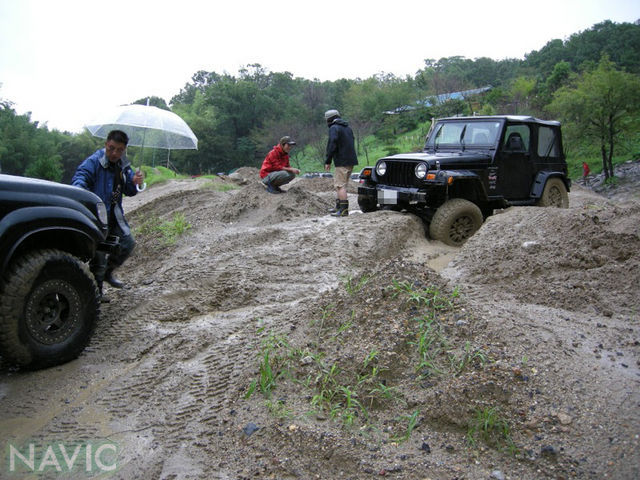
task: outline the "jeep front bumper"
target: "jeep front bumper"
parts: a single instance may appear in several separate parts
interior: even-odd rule
[[[364,196],[380,205],[396,205],[400,204],[419,205],[425,205],[427,200],[426,192],[422,191],[417,188],[388,186],[377,186],[373,187],[365,186],[358,187],[358,196]]]

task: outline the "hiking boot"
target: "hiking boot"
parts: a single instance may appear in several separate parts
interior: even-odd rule
[[[265,182],[263,182],[263,184],[268,192],[274,194],[284,193],[277,187],[274,187],[269,180]]]
[[[121,289],[125,287],[124,283],[113,276],[113,272],[114,271],[110,270],[105,273],[104,281],[105,281],[110,284],[113,288]]]
[[[331,216],[340,217],[348,216],[348,212],[349,204],[348,200],[340,200],[338,205],[338,209],[333,213],[331,213]]]
[[[329,209],[328,210],[329,213],[332,214],[333,214],[339,210],[340,202],[340,200],[338,199],[336,199],[335,205],[336,206]]]

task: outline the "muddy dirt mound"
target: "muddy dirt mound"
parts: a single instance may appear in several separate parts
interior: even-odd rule
[[[509,295],[520,301],[587,313],[611,315],[615,312],[622,315],[635,314],[640,310],[640,296],[637,289],[640,284],[640,204],[608,208],[593,205],[579,210],[543,209],[522,207],[514,208],[490,218],[478,233],[472,237],[449,267],[458,273],[451,275],[454,281],[472,284],[481,284]],[[621,274],[625,280],[620,282]]]
[[[318,216],[326,213],[329,203],[311,192],[297,185],[283,187],[285,194],[269,194],[260,182],[254,181],[232,195],[214,209],[216,218],[225,223],[240,222],[244,224],[265,226],[302,217]]]
[[[315,177],[317,178],[308,178],[298,177],[291,182],[291,185],[294,185],[302,189],[312,192],[335,192],[334,182],[334,178]],[[358,183],[351,180],[347,184],[347,193],[357,194]]]
[[[261,431],[249,440],[253,447],[268,458],[287,459],[284,465],[262,467],[247,464],[246,471],[258,475],[278,474],[280,467],[289,472],[323,471],[323,478],[364,478],[368,475],[394,475],[398,478],[416,478],[421,465],[437,478],[454,478],[457,467],[450,462],[452,453],[468,466],[467,474],[482,475],[485,469],[477,466],[459,441],[468,433],[468,425],[478,411],[490,408],[499,409],[501,418],[519,422],[519,413],[530,401],[526,384],[515,379],[508,364],[485,370],[482,365],[497,353],[475,342],[487,325],[476,317],[462,299],[446,288],[442,279],[424,265],[399,258],[383,262],[354,276],[343,277],[342,285],[293,316],[290,324],[272,325],[275,331],[264,332],[257,362],[268,350],[276,378],[270,392],[257,392],[241,402],[249,405],[248,411],[238,411],[237,422],[244,425],[255,423]],[[267,402],[288,415],[279,421],[261,413],[261,403]],[[521,479],[528,475],[517,461],[501,458],[502,465]],[[488,431],[490,441],[509,449],[509,439]],[[311,456],[300,457],[299,451],[318,452]],[[545,459],[540,459],[536,468],[547,468]],[[249,385],[253,376],[248,376],[245,381]],[[486,451],[487,458],[498,459]]]
[[[79,360],[41,372],[0,371],[0,432],[13,442],[116,442],[119,453],[116,478],[200,479],[315,478],[364,480],[380,476],[395,478],[480,479],[639,478],[640,324],[634,288],[638,283],[638,206],[622,205],[581,188],[571,189],[569,210],[513,208],[493,216],[461,250],[426,239],[422,222],[413,215],[390,211],[361,214],[354,205],[348,218],[334,218],[324,213],[335,197],[330,178],[321,189],[315,179],[295,179],[282,195],[268,194],[260,184],[256,169],[241,170],[240,182],[222,177],[171,182],[124,201],[138,244],[133,256],[116,272],[130,287],[118,290],[105,286],[112,303],[103,303],[95,337]],[[61,478],[87,478],[81,470]],[[52,479],[57,473],[52,469],[43,474]],[[180,226],[180,235],[166,237]]]

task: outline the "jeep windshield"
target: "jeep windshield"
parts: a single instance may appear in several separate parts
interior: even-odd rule
[[[496,146],[497,138],[501,129],[501,122],[496,120],[484,121],[463,120],[465,121],[449,121],[437,123],[434,129],[427,139],[425,146],[425,150],[437,151],[438,149],[453,150],[460,150],[484,148],[485,149]]]

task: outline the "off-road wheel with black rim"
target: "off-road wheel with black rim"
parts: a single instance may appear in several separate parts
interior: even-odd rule
[[[372,212],[377,210],[377,203],[369,197],[362,195],[358,195],[358,204],[360,209],[363,213],[367,213]]]
[[[429,228],[429,234],[432,239],[439,240],[448,245],[453,246],[460,246],[478,230],[482,226],[483,220],[483,216],[479,207],[470,201],[463,199],[453,199],[447,201],[437,209],[431,220]]]
[[[537,206],[546,207],[568,208],[569,204],[568,195],[564,182],[559,178],[549,178],[547,181],[542,195],[536,204]]]
[[[87,265],[68,253],[56,250],[40,250],[26,255],[14,262],[4,276],[0,293],[0,351],[2,356],[11,363],[28,368],[43,368],[63,363],[76,358],[88,344],[95,328],[99,305],[97,284]]]

